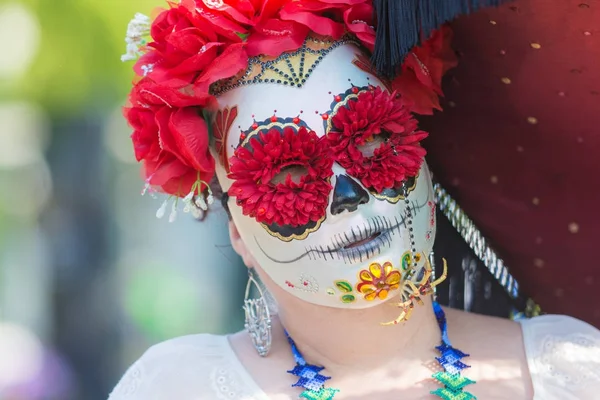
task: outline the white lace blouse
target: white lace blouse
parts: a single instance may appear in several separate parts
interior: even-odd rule
[[[107,400],[268,400],[268,396],[261,390],[237,358],[226,336],[200,334],[173,339],[154,346],[129,368]],[[570,317],[550,315],[521,321],[527,358],[534,389],[534,400],[600,400],[600,331],[585,323]]]

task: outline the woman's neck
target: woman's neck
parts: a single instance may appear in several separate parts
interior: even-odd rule
[[[441,334],[431,304],[431,299],[427,298],[422,306],[417,306],[408,321],[389,326],[382,326],[381,323],[395,320],[400,313],[399,309],[391,305],[395,299],[378,306],[361,310],[344,310],[320,307],[301,302],[290,307],[280,307],[279,316],[283,327],[275,327],[277,336],[282,335],[284,327],[296,343],[298,348],[308,362],[325,366],[330,374],[334,374],[336,370],[343,372],[371,369],[376,366],[381,367],[393,361],[396,365],[404,359],[430,361],[435,347],[440,344]]]

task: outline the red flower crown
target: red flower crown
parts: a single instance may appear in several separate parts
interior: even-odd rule
[[[127,54],[122,57],[124,61],[138,59],[133,69],[140,78],[135,82],[124,114],[134,130],[132,139],[137,160],[142,162],[147,185],[173,196],[189,198],[203,193],[214,175],[215,165],[209,150],[209,131],[207,121],[216,107],[216,101],[211,92],[211,86],[218,81],[233,77],[247,68],[249,58],[260,55],[277,57],[283,53],[299,49],[309,34],[328,36],[336,40],[349,33],[355,35],[369,52],[374,48],[376,23],[371,0],[182,0],[178,3],[169,3],[169,9],[160,11],[154,20],[139,14],[129,24],[127,38]],[[414,104],[410,111],[426,114],[440,108],[438,99],[442,75],[456,62],[449,48],[450,31],[444,27],[408,56],[397,79],[389,83],[390,87],[402,96],[406,103]],[[371,68],[366,60],[364,68]]]

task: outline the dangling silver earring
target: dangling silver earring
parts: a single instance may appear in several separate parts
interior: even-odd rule
[[[271,317],[265,296],[260,286],[255,278],[251,269],[249,269],[249,278],[246,289],[243,308],[245,312],[245,329],[249,334],[253,344],[258,353],[261,357],[265,357],[270,350],[272,341],[271,322]],[[255,299],[250,299],[251,284],[255,285],[259,293],[259,297]]]

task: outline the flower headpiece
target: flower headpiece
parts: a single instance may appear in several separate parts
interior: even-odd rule
[[[127,52],[122,60],[137,60],[134,69],[139,78],[135,81],[124,113],[134,131],[132,137],[136,159],[143,163],[147,187],[184,199],[186,204],[194,202],[205,207],[203,197],[215,172],[215,163],[209,151],[209,125],[217,105],[215,96],[220,82],[234,78],[245,71],[252,60],[259,56],[272,58],[301,48],[308,37],[326,37],[338,40],[350,36],[362,44],[367,52],[373,52],[377,30],[372,0],[181,0],[158,13],[153,20],[138,13],[130,23],[127,34]],[[410,112],[429,114],[440,108],[438,98],[441,94],[442,75],[455,64],[453,53],[449,49],[450,31],[443,27],[435,31],[427,41],[409,53],[395,78],[386,80],[386,86],[400,95],[404,104],[411,104]],[[361,67],[373,71],[369,59],[365,57]],[[358,171],[362,179],[373,180],[372,175]]]

